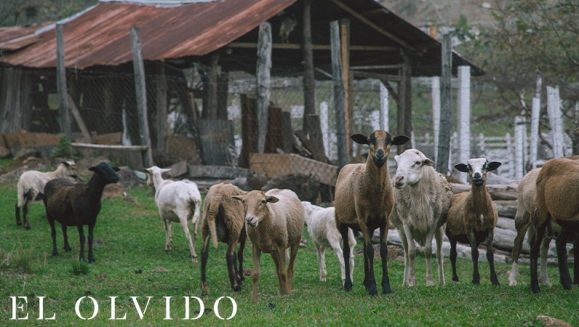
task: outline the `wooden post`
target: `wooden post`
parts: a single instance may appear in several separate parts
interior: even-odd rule
[[[21,86],[24,73],[22,67],[13,67],[15,68],[5,70],[2,75],[2,79],[0,81],[0,85],[2,85],[2,89],[0,91],[0,134],[6,134],[18,131],[21,127],[21,121],[22,119],[20,110],[22,94],[21,93]]]
[[[321,130],[320,117],[314,114],[306,115],[306,120],[308,121],[309,131],[309,138],[312,148],[311,148],[314,159],[319,161],[326,162],[326,157],[324,149],[323,139]]]
[[[380,129],[387,131],[389,131],[389,101],[388,96],[389,98],[388,90],[382,82],[380,82],[380,104],[379,123]]]
[[[519,180],[523,178],[524,172],[524,150],[525,146],[526,126],[526,122],[524,118],[519,116],[516,116],[514,121],[515,127],[515,179]]]
[[[440,173],[447,175],[449,162],[450,149],[451,123],[452,112],[451,101],[451,87],[452,65],[452,57],[451,36],[448,32],[443,35],[442,47],[441,64],[441,103],[440,126],[444,126],[444,128],[440,129],[438,145],[438,155],[436,163],[436,170]]]
[[[351,83],[354,79],[350,79],[349,58],[350,34],[350,23],[349,19],[342,19],[340,22],[339,32],[340,38],[341,73],[342,82],[344,90],[345,118],[345,131],[346,135],[347,157],[349,163],[351,161],[353,144],[349,136],[353,134],[352,132],[353,124],[353,105],[352,92],[351,91],[353,86]]]
[[[433,132],[434,154],[434,161],[437,162],[438,160],[438,144],[439,140],[440,120],[440,111],[441,107],[440,98],[440,77],[432,77],[431,81],[432,85],[432,99],[433,121]]]
[[[156,91],[157,127],[157,150],[161,153],[167,153],[168,147],[168,141],[167,114],[168,110],[167,105],[167,83],[165,73],[165,67],[164,62],[161,61],[157,63],[156,86]]]
[[[292,153],[293,143],[293,132],[291,120],[291,113],[286,111],[282,112],[282,123],[283,145],[283,151],[286,153]]]
[[[62,24],[56,24],[57,57],[57,83],[59,102],[59,111],[61,132],[65,134],[67,139],[71,141],[71,134],[69,112],[66,81],[66,71],[64,53],[63,26]]]
[[[345,110],[345,93],[343,76],[342,71],[342,64],[340,40],[340,30],[338,21],[333,21],[330,23],[331,39],[331,50],[333,85],[334,100],[335,106],[336,128],[338,164],[338,171],[348,163],[348,150],[346,141],[350,138],[346,133]]]
[[[207,119],[213,120],[217,119],[217,89],[218,81],[217,83],[218,75],[218,65],[219,55],[213,54],[210,59],[211,64],[209,76],[208,104],[208,115]]]
[[[459,138],[458,159],[460,163],[466,163],[469,158],[470,160],[470,66],[460,66],[458,69],[458,79],[459,87],[457,97],[458,103],[457,110],[458,122],[457,122]],[[463,183],[467,183],[467,174],[459,174],[460,178]]]
[[[132,51],[133,55],[133,62],[135,81],[136,99],[138,115],[140,141],[142,146],[143,144],[149,148],[143,154],[143,163],[145,167],[151,167],[153,164],[152,153],[147,114],[147,103],[145,77],[145,73],[140,40],[139,31],[137,27],[133,26],[130,30]]]
[[[303,87],[304,106],[303,123],[303,129],[306,133],[310,133],[307,123],[307,116],[310,114],[315,114],[316,105],[315,100],[315,80],[311,30],[311,6],[312,0],[304,0],[303,17],[303,56],[304,64]]]
[[[329,132],[329,110],[328,105],[326,101],[322,101],[320,105],[320,116],[321,130],[324,146],[325,156],[331,159],[330,153]]]
[[[264,153],[265,141],[267,134],[267,126],[269,110],[270,88],[271,53],[272,51],[272,40],[271,25],[266,22],[260,24],[259,30],[257,56],[257,93],[256,91],[257,97],[256,101],[258,124],[258,136],[257,149],[258,153]]]
[[[90,134],[75,103],[71,95],[67,95],[67,98],[68,104],[79,127],[83,136],[85,144],[86,143],[92,143],[92,139]]]
[[[551,127],[552,138],[553,158],[559,158],[564,156],[564,133],[563,129],[562,120],[561,103],[559,95],[559,90],[558,86],[554,88],[547,86],[547,106],[549,119]]]
[[[527,171],[534,170],[537,159],[538,146],[539,134],[540,110],[541,94],[542,82],[542,78],[541,74],[537,71],[536,82],[536,87],[535,94],[532,100],[531,122],[530,137],[530,146],[529,161],[527,165]]]
[[[404,90],[404,96],[405,98],[403,102],[404,104],[403,111],[404,109],[404,122],[403,135],[410,137],[412,141],[398,147],[401,153],[405,150],[411,148],[414,141],[414,137],[412,123],[413,114],[412,107],[412,61],[410,57],[403,51],[403,61],[402,72],[403,78],[402,82]]]

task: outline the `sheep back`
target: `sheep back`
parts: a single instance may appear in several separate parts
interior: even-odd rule
[[[494,229],[498,218],[498,212],[487,191],[484,191],[484,196],[486,196],[486,206],[482,211],[477,213],[474,209],[472,191],[469,191],[453,195],[451,206],[448,212],[447,221],[447,230],[449,231],[454,235],[465,235],[469,233],[473,230],[478,231],[486,231]]]
[[[579,220],[579,201],[576,200],[579,196],[579,161],[574,157],[568,157],[552,159],[546,162],[539,173],[536,185],[536,202],[538,217],[538,224],[544,223],[547,220],[548,214],[560,222]]]
[[[99,213],[101,209],[100,196],[97,203],[93,205],[89,205],[89,198],[82,196],[74,196],[85,192],[87,185],[86,183],[81,183],[73,184],[69,179],[60,178],[51,180],[46,184],[44,191],[44,201],[47,212],[62,224],[69,226],[76,226],[81,222],[88,225],[89,221],[84,221],[83,217],[96,217]]]
[[[244,227],[244,208],[241,202],[231,198],[235,196],[243,195],[247,193],[230,183],[226,181],[211,186],[205,197],[204,204],[204,215],[202,225],[202,238],[204,241],[210,232],[213,240],[214,247],[217,247],[217,242],[229,242],[229,237],[228,232],[240,234]],[[217,230],[216,225],[218,223],[224,224],[226,230]]]

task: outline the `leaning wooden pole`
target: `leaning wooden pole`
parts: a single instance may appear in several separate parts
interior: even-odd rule
[[[136,98],[139,127],[140,141],[142,146],[148,146],[143,156],[143,164],[147,167],[151,167],[153,164],[152,153],[147,114],[147,103],[145,77],[145,74],[139,31],[137,27],[133,26],[130,30],[131,41],[133,56],[133,63],[135,80]]]
[[[61,132],[65,134],[67,139],[70,141],[71,137],[69,110],[67,93],[66,72],[64,53],[63,24],[56,24],[57,57],[57,84],[59,103],[59,111]]]
[[[256,101],[258,124],[258,136],[257,149],[258,153],[264,153],[268,126],[268,125],[270,90],[270,77],[271,63],[272,41],[271,25],[266,22],[260,24],[259,30],[257,56],[257,94]]]
[[[452,111],[451,102],[451,88],[452,66],[452,57],[451,36],[448,32],[443,35],[442,45],[441,66],[441,76],[440,83],[441,101],[440,124],[441,128],[439,132],[438,153],[436,165],[436,169],[438,172],[446,175],[448,172],[449,156],[450,152],[451,124]]]
[[[310,132],[307,123],[308,121],[307,116],[316,113],[315,92],[315,80],[314,67],[313,52],[311,30],[311,6],[312,0],[304,0],[303,21],[303,58],[304,64],[303,87],[304,106],[303,121],[303,129],[306,133]]]
[[[342,64],[340,40],[340,29],[338,21],[333,21],[330,23],[331,39],[331,55],[332,65],[333,87],[336,123],[337,148],[338,160],[338,171],[348,163],[348,154],[347,145],[348,135],[346,134],[345,111],[345,94],[344,83],[342,73]]]

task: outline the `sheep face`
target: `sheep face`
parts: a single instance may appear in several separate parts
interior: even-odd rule
[[[425,156],[421,151],[414,149],[410,149],[399,155],[394,157],[397,163],[397,168],[395,176],[395,188],[401,189],[407,185],[413,185],[419,182],[423,175],[423,166],[433,166],[434,162]]]
[[[467,164],[463,164],[463,163],[455,165],[455,168],[458,170],[469,174],[469,180],[473,186],[481,186],[485,184],[487,172],[492,171],[497,169],[501,164],[500,162],[488,162],[486,158],[477,158],[475,159],[468,159]]]
[[[74,161],[68,160],[70,161],[62,161],[61,164],[62,164],[67,168],[68,172],[68,176],[76,179],[77,177],[76,170],[76,166]]]
[[[392,145],[401,145],[406,143],[409,139],[407,136],[397,136],[393,138],[390,133],[382,130],[376,130],[368,136],[360,134],[355,134],[351,136],[351,139],[358,144],[366,144],[370,146],[369,154],[377,168],[381,168],[386,162],[390,153],[390,149]]]
[[[268,213],[267,203],[275,203],[279,201],[278,197],[267,195],[262,191],[251,191],[243,197],[239,196],[233,196],[233,198],[242,202],[244,207],[245,215],[245,220],[248,225],[253,228],[257,227],[259,223],[265,218]]]
[[[120,170],[120,169],[109,164],[104,162],[101,163],[95,166],[89,168],[89,170],[94,172],[95,173],[99,173],[106,182],[107,183],[116,183],[119,181],[119,177],[117,173],[116,172]]]
[[[145,168],[143,171],[147,174],[147,185],[151,187],[155,187],[154,180],[153,176],[157,175],[162,176],[163,173],[170,171],[170,169],[166,169],[160,168],[156,166],[153,166],[149,168]]]

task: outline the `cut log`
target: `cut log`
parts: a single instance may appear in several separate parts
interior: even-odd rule
[[[487,190],[491,196],[493,200],[517,200],[517,184],[513,183],[511,184],[490,184],[486,185]],[[452,189],[455,194],[472,190],[471,189],[471,185],[465,184],[451,183]]]

